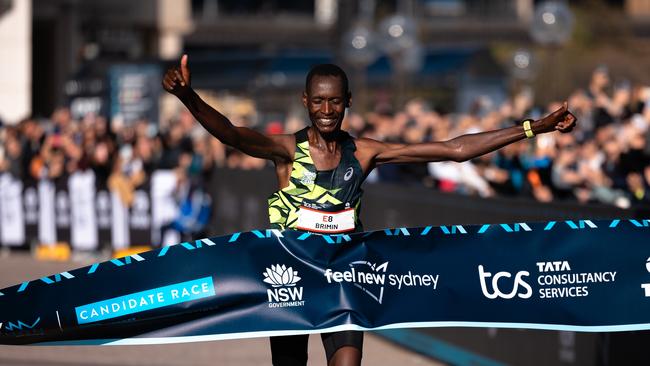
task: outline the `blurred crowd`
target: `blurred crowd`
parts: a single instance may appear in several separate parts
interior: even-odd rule
[[[93,170],[98,181],[105,182],[113,189],[119,190],[125,187],[136,187],[144,183],[155,169],[172,169],[177,171],[179,180],[201,179],[205,174],[210,174],[214,163],[207,135],[197,128],[191,116],[184,114],[163,133],[159,133],[155,127],[146,120],[138,121],[128,126],[123,124],[110,126],[105,117],[89,114],[80,120],[73,119],[68,108],[58,108],[48,120],[25,119],[15,126],[3,126],[0,136],[2,149],[0,153],[0,171],[9,173],[24,180],[38,180],[42,178],[56,179],[67,176],[77,171]]]
[[[548,133],[507,146],[497,151],[463,163],[449,162],[437,162],[424,165],[393,165],[379,166],[368,178],[373,181],[382,181],[422,183],[441,191],[486,196],[528,197],[543,202],[570,200],[582,203],[597,202],[625,208],[650,203],[650,87],[623,82],[612,83],[607,68],[602,65],[593,72],[589,85],[576,90],[567,96],[569,107],[579,120],[572,134]],[[447,140],[466,133],[475,133],[520,124],[525,118],[539,118],[561,107],[560,100],[542,107],[536,105],[530,91],[524,90],[499,105],[486,98],[479,98],[468,113],[451,113],[439,110],[420,100],[412,100],[400,111],[393,113],[388,109],[372,112],[363,117],[351,114],[343,127],[357,135],[385,141],[411,143]]]
[[[650,202],[650,87],[623,82],[613,84],[605,66],[594,70],[590,83],[567,96],[570,109],[578,119],[578,127],[570,134],[548,133],[510,145],[498,151],[463,163],[441,162],[422,164],[380,166],[368,176],[370,182],[395,182],[425,185],[441,191],[490,197],[495,196],[528,197],[540,201],[571,200],[583,203],[598,202],[625,208]],[[23,180],[56,179],[80,170],[92,169],[98,182],[106,182],[109,188],[118,192],[127,206],[132,199],[133,190],[146,181],[156,169],[175,169],[181,186],[195,187],[205,183],[218,168],[259,169],[266,167],[268,163],[228,148],[207,134],[187,111],[183,110],[163,127],[143,120],[130,124],[108,122],[105,117],[89,114],[78,120],[73,118],[67,108],[58,108],[48,120],[26,119],[14,126],[3,126],[0,131],[0,172],[7,172]],[[380,104],[364,115],[349,112],[342,127],[355,136],[393,142],[415,143],[445,140],[467,133],[475,133],[520,124],[524,118],[538,118],[558,108],[560,102],[541,107],[536,105],[531,92],[524,90],[499,105],[486,97],[478,99],[468,113],[457,113],[440,110],[422,100],[411,100],[399,112]],[[291,117],[285,121],[272,122],[257,128],[267,134],[294,132],[308,124],[304,118]],[[250,125],[249,121],[233,119],[235,125]]]

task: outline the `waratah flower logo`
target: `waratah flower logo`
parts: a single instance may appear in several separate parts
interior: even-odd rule
[[[298,277],[298,272],[293,270],[291,266],[287,268],[285,265],[276,264],[278,265],[272,265],[270,269],[267,267],[265,272],[263,272],[264,278],[264,282],[272,285],[272,287],[290,286],[294,286],[302,278]]]

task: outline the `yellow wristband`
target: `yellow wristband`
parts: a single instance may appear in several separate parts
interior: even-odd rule
[[[531,138],[535,136],[535,135],[532,130],[531,123],[532,120],[528,119],[523,121],[523,126],[525,134],[527,138]]]

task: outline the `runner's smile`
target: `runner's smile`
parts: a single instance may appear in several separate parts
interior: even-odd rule
[[[316,121],[319,124],[326,127],[333,125],[334,125],[339,122],[338,118],[317,118]]]

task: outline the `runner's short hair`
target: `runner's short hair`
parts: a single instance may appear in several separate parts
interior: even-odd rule
[[[311,68],[306,78],[305,91],[309,90],[309,86],[314,76],[333,76],[341,78],[344,93],[347,95],[349,94],[349,85],[348,78],[345,72],[339,66],[332,64],[320,64]]]

